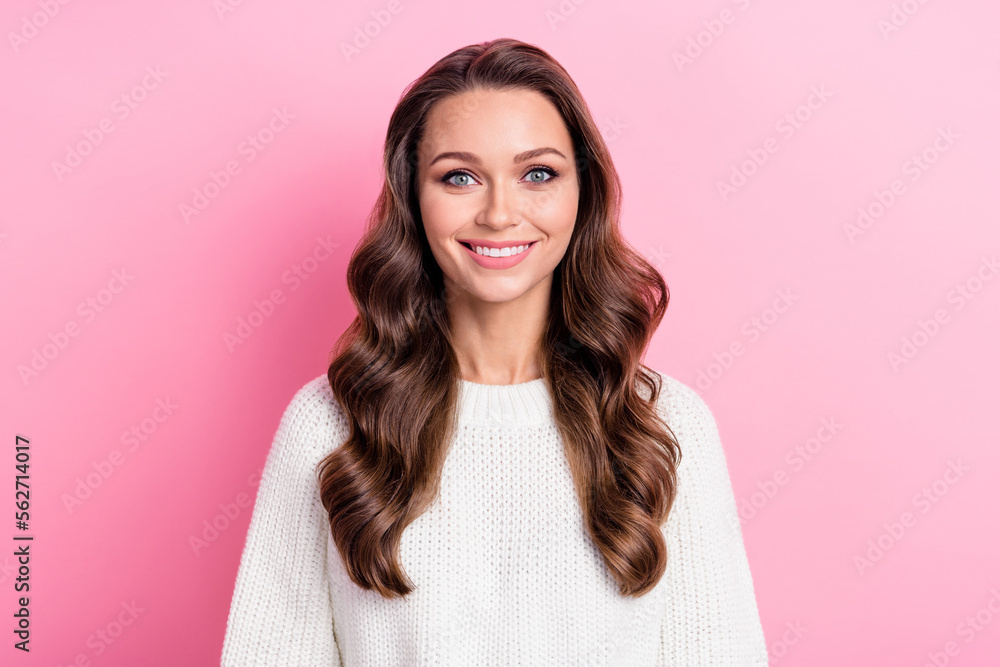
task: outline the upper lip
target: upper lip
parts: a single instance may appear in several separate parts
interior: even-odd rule
[[[534,242],[530,240],[493,241],[482,239],[457,239],[461,243],[467,243],[476,246],[480,246],[500,249],[507,247],[514,247],[523,245],[527,245]]]

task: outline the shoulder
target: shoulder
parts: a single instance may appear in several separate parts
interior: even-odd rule
[[[302,463],[314,464],[345,441],[349,432],[348,421],[342,408],[333,395],[326,374],[308,381],[295,392],[284,411],[275,438],[274,449],[275,455],[288,454]]]
[[[288,419],[301,422],[335,422],[343,418],[343,410],[333,395],[327,376],[324,374],[311,379],[298,389],[287,406],[283,419]]]
[[[682,550],[684,541],[678,531],[691,531],[695,525],[704,527],[713,522],[720,521],[737,529],[729,534],[741,537],[727,458],[713,413],[703,399],[693,388],[669,376],[658,374],[662,379],[661,392],[657,400],[657,411],[676,437],[680,453],[677,471],[678,490],[674,507],[664,525],[671,545]]]
[[[730,488],[727,460],[714,415],[702,397],[691,387],[672,377],[652,371],[661,381],[661,389],[657,399],[657,412],[676,437],[681,456],[678,468],[681,488],[687,485],[690,492],[699,494],[706,493],[713,495],[719,490]]]
[[[658,381],[660,390],[657,399],[656,407],[658,412],[672,430],[681,430],[690,438],[718,438],[717,426],[713,413],[702,397],[691,387],[675,378],[647,367],[650,374]],[[644,389],[641,395],[649,396]]]

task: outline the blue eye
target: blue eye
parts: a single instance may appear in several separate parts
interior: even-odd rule
[[[543,173],[547,173],[550,177],[545,179],[539,180],[532,180],[531,182],[539,183],[554,179],[559,174],[554,170],[548,167],[535,167],[529,172],[529,176],[536,172]]]
[[[452,183],[450,182],[452,178],[459,177],[464,177],[468,179],[472,179],[471,175],[466,172],[462,171],[452,171],[445,175],[442,181],[454,186],[461,187],[469,187],[469,184]]]
[[[551,168],[546,166],[535,166],[530,169],[528,173],[528,182],[533,183],[544,183],[553,179],[559,176],[558,172]],[[441,178],[441,182],[460,188],[466,188],[471,187],[471,183],[460,183],[452,182],[453,178],[463,177],[474,182],[472,175],[465,171],[465,170],[451,170]],[[548,174],[548,178],[535,179],[530,176],[536,172]]]

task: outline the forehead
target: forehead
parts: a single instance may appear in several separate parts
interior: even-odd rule
[[[519,89],[500,91],[472,91],[450,96],[435,104],[428,115],[420,147],[420,162],[431,159],[438,152],[451,150],[475,152],[487,160],[492,157],[509,159],[510,155],[541,146],[549,145],[558,148],[568,155],[572,147],[571,137],[557,108],[544,96],[536,91]]]

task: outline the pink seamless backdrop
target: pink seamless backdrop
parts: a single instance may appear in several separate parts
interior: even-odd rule
[[[1000,522],[997,518],[999,265],[1000,5],[994,2],[732,0],[611,3],[576,0],[466,4],[401,0],[346,3],[186,0],[154,3],[11,0],[0,9],[3,143],[0,248],[3,344],[0,587],[2,665],[216,665],[259,474],[281,415],[296,389],[326,370],[331,347],[355,314],[345,288],[345,268],[380,184],[380,152],[389,115],[406,85],[452,49],[505,35],[538,44],[562,63],[580,87],[610,147],[624,186],[623,232],[666,277],[672,300],[645,363],[698,389],[716,416],[736,495],[772,665],[1000,665]],[[14,647],[18,535],[30,535],[30,654]],[[15,525],[15,436],[30,440],[30,526],[22,532]]]

